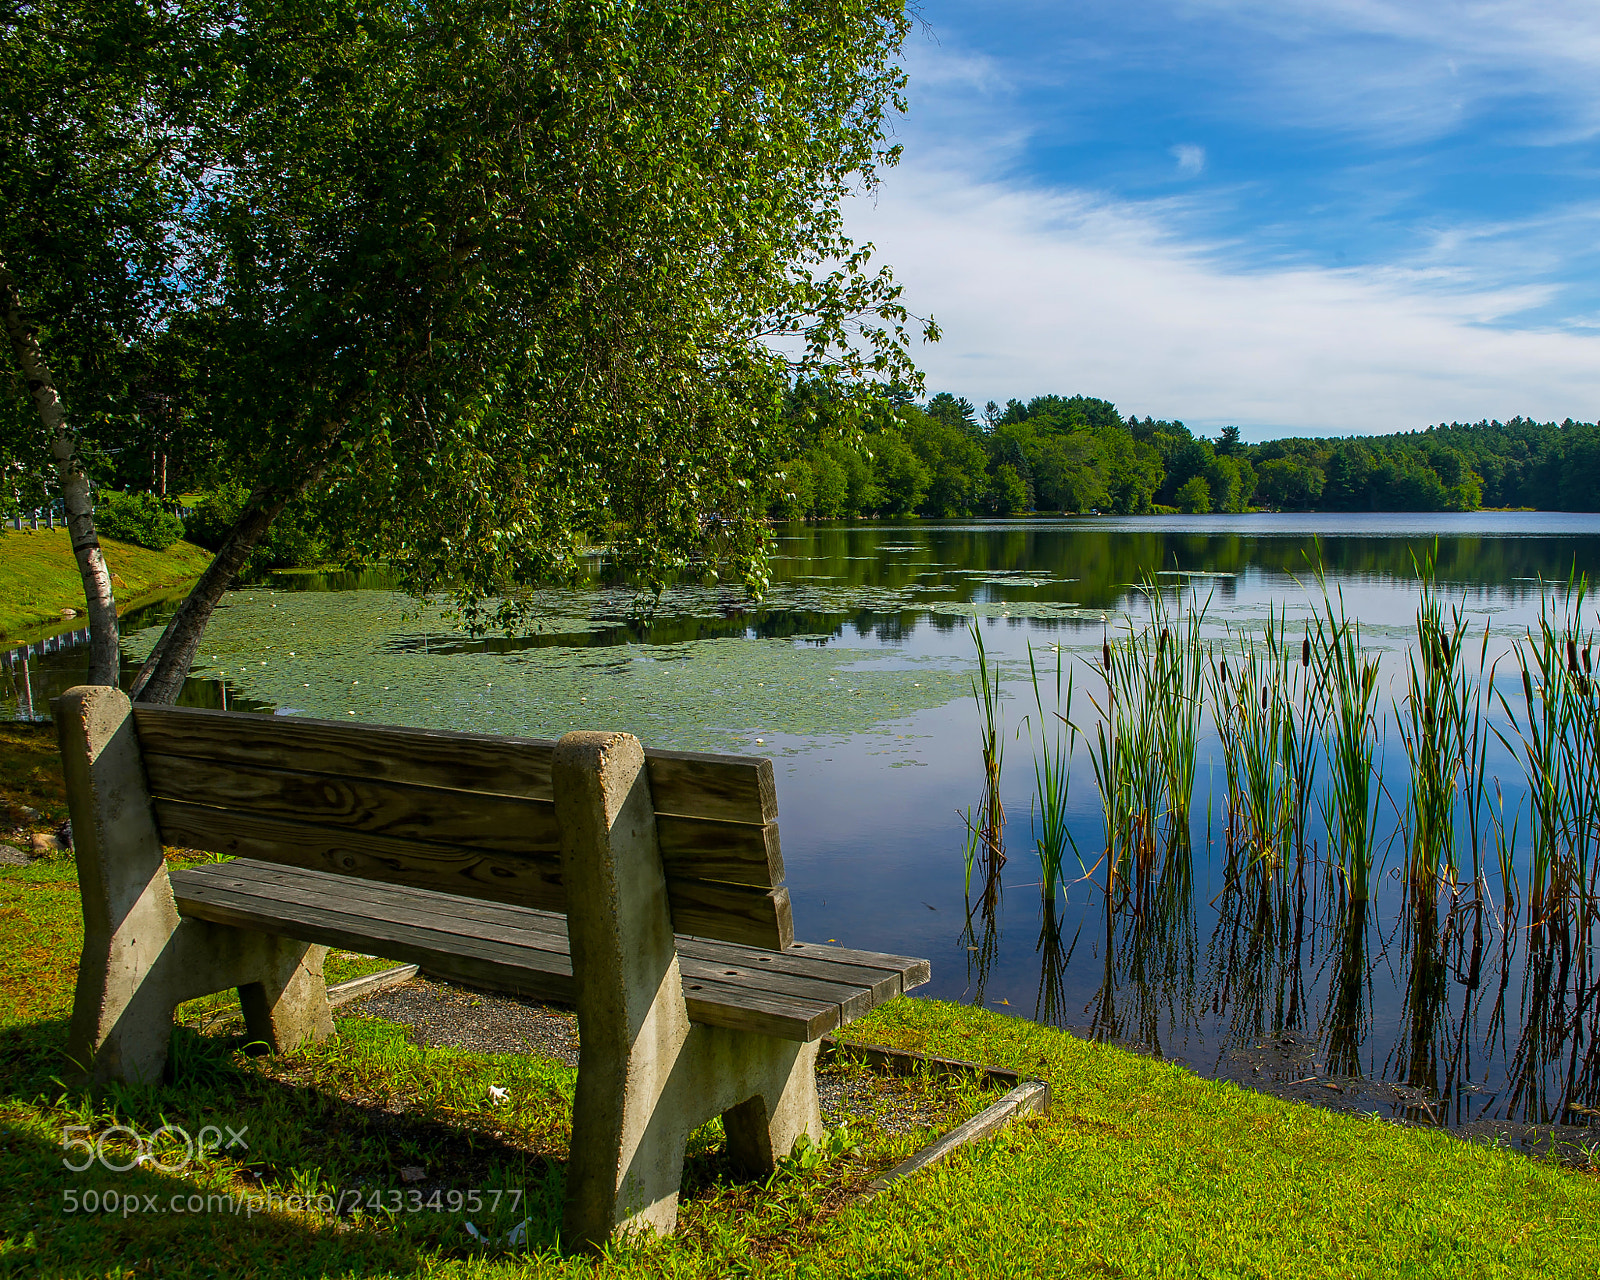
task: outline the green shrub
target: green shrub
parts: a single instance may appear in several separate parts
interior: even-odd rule
[[[158,551],[165,551],[184,537],[184,526],[177,516],[165,509],[156,495],[103,489],[96,494],[94,517],[97,534]]]
[[[1176,505],[1183,514],[1205,514],[1212,512],[1212,501],[1210,487],[1202,476],[1193,476],[1180,487],[1175,495]]]

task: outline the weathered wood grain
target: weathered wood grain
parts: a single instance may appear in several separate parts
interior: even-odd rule
[[[553,800],[550,770],[554,744],[547,740],[385,726],[193,708],[136,705],[133,716],[143,752],[215,760],[230,763],[548,801]],[[655,809],[661,813],[766,826],[778,818],[772,761],[759,757],[646,750]]]
[[[195,869],[183,883],[196,893],[229,894],[273,904],[286,911],[333,910],[347,916],[372,920],[377,927],[410,928],[464,942],[493,941],[515,946],[525,951],[565,957],[570,953],[567,936],[549,930],[485,926],[480,922],[433,910],[434,903],[415,892],[384,886],[382,895],[361,898],[331,897],[320,886],[297,883],[293,871],[272,884],[231,877],[209,869]]]
[[[679,952],[679,966],[686,992],[692,983],[712,982],[750,992],[765,993],[798,998],[835,1007],[841,1025],[862,1016],[872,1008],[874,1003],[871,990],[850,984],[779,972],[686,956]]]
[[[487,899],[468,898],[446,893],[363,880],[290,866],[282,866],[240,857],[226,862],[189,869],[178,874],[204,877],[207,882],[236,883],[268,896],[296,885],[327,900],[345,903],[353,911],[396,898],[416,902],[431,915],[460,917],[486,936],[499,936],[504,932],[531,932],[552,934],[566,946],[567,926],[564,913]]]
[[[559,830],[553,802],[473,793],[408,784],[147,752],[144,757],[151,792],[156,798],[359,832],[559,860]],[[658,819],[658,835],[666,874],[764,887],[782,883],[784,873],[776,824],[760,825],[665,815]]]
[[[158,798],[153,804],[163,843],[382,882],[554,910],[566,907],[558,859],[544,854],[525,856],[348,831]]]
[[[794,950],[774,951],[731,943],[678,935],[677,946],[680,957],[691,957],[712,962],[743,966],[754,972],[782,973],[853,985],[870,993],[873,1007],[902,993],[904,986],[902,970],[889,964],[890,958],[885,956],[883,965],[869,965],[827,958],[813,954],[798,954]]]
[[[782,887],[766,890],[760,888],[668,876],[667,891],[675,932],[781,951],[793,943],[792,915],[788,890]]]
[[[786,949],[790,954],[833,958],[850,963],[871,964],[875,962],[886,962],[900,968],[904,976],[904,989],[910,989],[925,983],[931,978],[930,962],[925,958],[918,958],[860,951],[831,944],[823,944],[791,942]]]
[[[248,713],[135,704],[134,719],[143,752],[194,757],[242,764],[552,801],[550,770],[554,744],[543,740],[372,725]]]
[[[146,752],[144,758],[151,794],[157,798],[250,813],[256,816],[410,840],[420,840],[511,854],[538,854],[559,860],[560,834],[553,803],[353,777]]]
[[[782,885],[785,875],[776,822],[763,825],[661,814],[657,818],[657,837],[667,876],[685,876],[767,888]]]
[[[775,777],[771,760],[763,757],[668,751],[646,749],[646,758],[656,812],[762,824],[778,821]]]
[[[800,997],[730,985],[720,981],[701,978],[684,978],[683,989],[687,1014],[692,1021],[807,1043],[816,1040],[839,1025],[840,1009],[836,1004],[811,1001]]]

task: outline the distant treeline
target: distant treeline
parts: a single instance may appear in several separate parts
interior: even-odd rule
[[[1198,436],[1178,421],[1123,418],[1111,402],[1091,397],[1052,395],[988,405],[981,415],[964,399],[942,392],[923,406],[905,402],[846,428],[803,386],[790,401],[795,444],[770,501],[769,513],[778,518],[924,515],[930,517],[1003,516],[1035,511],[1139,513],[1168,510],[1187,513],[1238,512],[1254,509],[1352,511],[1467,511],[1485,506],[1600,511],[1600,428],[1589,422],[1538,423],[1527,419],[1444,425],[1393,435],[1242,443],[1237,427],[1226,427],[1216,440]]]

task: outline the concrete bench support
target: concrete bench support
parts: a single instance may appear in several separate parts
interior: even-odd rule
[[[56,700],[55,711],[68,791],[85,927],[68,1053],[82,1075],[97,1083],[115,1080],[154,1084],[162,1078],[168,1057],[175,1009],[184,1001],[236,986],[250,1037],[276,1053],[333,1033],[323,978],[324,947],[179,916],[168,877],[126,694],[109,687],[78,687]]]
[[[610,1238],[642,1230],[673,1231],[686,1142],[691,1131],[717,1114],[723,1115],[730,1155],[752,1173],[770,1171],[801,1135],[821,1137],[814,1071],[817,1047],[755,1033],[689,1022],[642,746],[629,734],[578,732],[564,736],[554,752],[553,776],[577,1004],[582,1034],[563,1236],[568,1247],[595,1247]]]

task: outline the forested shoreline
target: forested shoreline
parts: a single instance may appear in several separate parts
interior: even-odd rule
[[[801,383],[787,397],[783,419],[768,446],[774,462],[758,506],[770,520],[816,519],[1010,517],[1031,513],[1198,514],[1259,511],[1414,512],[1517,508],[1600,511],[1600,425],[1588,422],[1541,423],[1519,417],[1508,422],[1450,423],[1396,434],[1242,442],[1238,428],[1227,427],[1213,440],[1190,430],[1182,421],[1121,416],[1114,403],[1093,397],[1048,395],[975,410],[967,401],[945,392],[920,405],[906,398],[842,405]],[[95,515],[105,535],[161,551],[182,537],[214,551],[222,545],[249,495],[203,446],[168,455],[179,443],[167,423],[156,421],[143,442],[135,428],[131,446],[106,452]],[[324,563],[339,557],[325,501],[292,502],[247,560],[243,573]],[[61,507],[48,476],[15,468],[0,492],[0,520]],[[170,513],[178,493],[190,495],[182,523]]]
[[[968,401],[943,392],[922,405],[906,402],[886,407],[865,421],[845,425],[799,387],[790,400],[791,451],[776,477],[767,508],[773,518],[1014,516],[1031,512],[1106,513],[1292,511],[1467,511],[1490,507],[1600,511],[1600,426],[1587,422],[1540,423],[1529,419],[1440,424],[1421,430],[1387,435],[1284,439],[1248,445],[1231,426],[1213,440],[1192,432],[1182,422],[1122,416],[1112,402],[1092,397],[1051,395],[987,405],[980,414]]]

